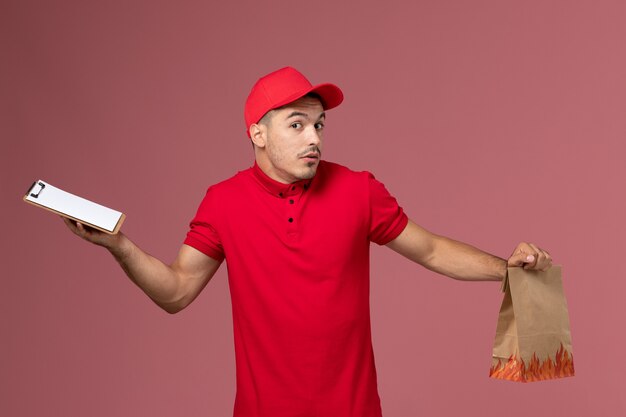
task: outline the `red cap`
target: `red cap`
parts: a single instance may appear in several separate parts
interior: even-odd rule
[[[343,93],[336,85],[328,83],[321,84],[314,86],[298,71],[291,67],[285,67],[260,78],[252,88],[246,102],[244,112],[247,132],[249,137],[249,127],[259,121],[268,111],[278,108],[294,101],[312,92],[320,96],[323,108],[327,110],[338,106],[343,100]]]

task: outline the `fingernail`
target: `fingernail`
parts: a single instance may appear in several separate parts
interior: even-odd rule
[[[528,255],[526,259],[529,262],[533,262],[535,258],[534,257],[533,255]]]

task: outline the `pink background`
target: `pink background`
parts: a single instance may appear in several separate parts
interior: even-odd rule
[[[4,0],[0,6],[0,99],[2,250],[0,338],[0,416],[230,416],[234,393],[234,362],[229,294],[224,266],[192,306],[175,317],[158,310],[125,276],[107,252],[76,239],[56,217],[20,201],[30,183],[38,178],[125,212],[129,216],[123,230],[144,249],[169,263],[174,257],[207,186],[251,165],[253,154],[244,132],[242,103],[258,76],[286,65],[296,66],[314,82],[333,81],[345,90],[345,104],[329,113],[324,156],[358,170],[370,170],[384,182],[416,223],[507,258],[519,240],[530,240],[548,249],[564,268],[564,285],[569,304],[577,377],[526,385],[491,380],[487,377],[500,297],[498,283],[460,283],[434,275],[385,248],[372,247],[372,292],[373,330],[384,416],[621,416],[626,414],[624,331],[626,281],[622,275],[625,200],[623,187],[626,122],[626,3],[622,1],[360,1],[271,2],[251,1],[50,1]]]

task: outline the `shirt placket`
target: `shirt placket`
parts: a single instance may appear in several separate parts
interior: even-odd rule
[[[308,183],[299,183],[290,185],[282,194],[281,197],[285,206],[285,212],[286,234],[289,239],[296,239],[301,229],[300,227],[301,223],[300,210],[301,205],[299,204],[303,194],[308,187]]]

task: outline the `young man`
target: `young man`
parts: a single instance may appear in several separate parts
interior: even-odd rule
[[[367,172],[354,172],[342,166],[321,160],[325,113],[343,101],[342,91],[333,84],[312,85],[303,75],[289,66],[261,78],[252,89],[245,105],[246,130],[254,146],[255,165],[208,189],[175,262],[169,266],[143,252],[122,233],[106,235],[65,219],[67,226],[80,237],[109,249],[129,277],[161,307],[172,314],[188,306],[210,280],[223,260],[227,260],[233,312],[237,373],[237,392],[234,411],[235,417],[281,417],[294,416],[381,417],[370,331],[369,298],[369,242],[386,246],[433,271],[461,280],[502,280],[508,266],[543,270],[551,266],[550,254],[532,244],[521,242],[507,261],[453,240],[432,234],[411,221],[382,184]]]

